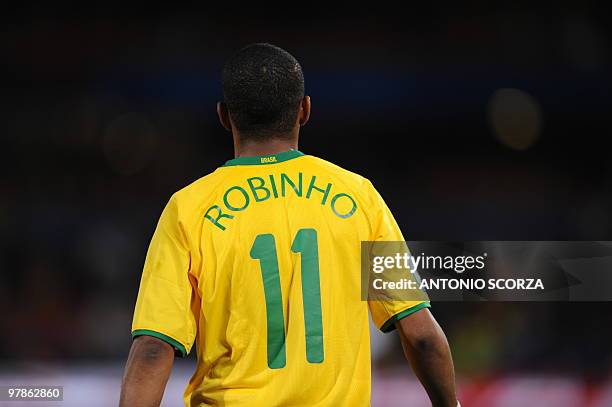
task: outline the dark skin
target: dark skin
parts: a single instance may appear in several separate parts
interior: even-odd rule
[[[240,135],[240,131],[235,127],[230,114],[224,102],[217,102],[217,114],[222,125],[226,130],[231,131],[233,137],[235,157],[248,156],[255,156],[270,155],[287,151],[291,149],[297,149],[298,145],[299,129],[308,122],[310,115],[311,108],[310,97],[306,95],[301,101],[295,125],[289,134],[278,135],[280,137],[271,137],[263,141],[243,141]]]
[[[396,324],[407,359],[430,397],[433,407],[453,407],[457,405],[455,391],[454,368],[448,343],[443,332],[429,311],[424,309],[402,319]],[[143,335],[134,339],[129,354],[123,378],[119,407],[159,407],[166,385],[172,369],[174,358],[174,350],[171,345],[154,337]],[[234,144],[235,157],[271,155],[298,148],[298,140],[300,127],[306,124],[310,116],[311,106],[309,97],[305,96],[301,101],[295,125],[290,133],[268,138],[264,141],[243,141],[231,118],[231,115],[223,101],[217,104],[217,111],[219,119],[224,128],[232,132]]]
[[[123,378],[119,406],[124,407],[158,407],[161,402],[166,385],[172,369],[174,358],[174,350],[171,345],[157,338],[145,335],[134,338],[129,354]]]
[[[454,368],[450,348],[444,333],[428,309],[424,309],[401,319],[395,324],[400,336],[405,355],[413,370],[429,396],[433,407],[454,407],[458,405],[456,396]]]

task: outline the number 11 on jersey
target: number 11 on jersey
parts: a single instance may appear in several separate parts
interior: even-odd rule
[[[309,363],[320,363],[324,360],[322,319],[320,287],[317,232],[313,229],[305,228],[298,231],[292,244],[291,251],[300,254],[301,260],[301,274],[306,342],[306,358]],[[255,239],[250,252],[251,258],[259,260],[263,282],[267,317],[267,352],[268,366],[273,369],[283,368],[286,364],[284,318],[282,296],[275,240],[273,234],[260,234]]]

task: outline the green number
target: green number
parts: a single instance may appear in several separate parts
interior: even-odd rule
[[[250,252],[251,258],[260,260],[260,265],[263,281],[266,306],[267,320],[267,346],[268,366],[273,369],[283,368],[286,364],[285,345],[284,317],[282,303],[282,296],[276,251],[275,240],[273,234],[261,234],[256,237]]]
[[[306,350],[307,360],[311,363],[320,363],[324,360],[323,347],[323,333],[320,289],[317,232],[313,229],[301,229],[297,233],[292,245],[291,250],[295,253],[301,253],[301,269],[303,302],[305,323],[306,345]]]
[[[306,342],[306,356],[309,363],[320,363],[324,361],[322,317],[320,292],[318,246],[316,229],[300,229],[296,235],[291,248],[292,252],[301,254],[301,270]],[[274,236],[270,234],[261,234],[256,237],[250,252],[251,258],[259,260],[264,287],[267,317],[267,342],[268,366],[273,369],[283,368],[286,364],[284,318],[282,303],[282,297],[275,241]]]

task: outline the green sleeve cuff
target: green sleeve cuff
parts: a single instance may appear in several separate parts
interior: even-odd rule
[[[154,337],[159,339],[171,345],[175,349],[176,353],[183,357],[186,357],[188,353],[185,347],[181,343],[170,337],[164,334],[155,331],[143,329],[140,329],[132,331],[132,337],[134,338],[138,336],[142,336],[145,335]]]
[[[395,323],[399,321],[403,318],[408,316],[422,309],[431,307],[430,302],[426,301],[409,308],[400,312],[396,314],[390,318],[381,326],[380,330],[385,333],[391,332],[396,329]]]

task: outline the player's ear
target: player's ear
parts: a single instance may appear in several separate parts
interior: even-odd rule
[[[308,121],[310,116],[311,108],[311,104],[310,97],[305,95],[300,104],[300,108],[298,114],[298,122],[300,126],[304,126]]]
[[[229,112],[225,103],[221,101],[217,102],[217,112],[219,120],[221,124],[226,130],[231,131],[232,127],[231,126],[231,122],[229,116]]]

